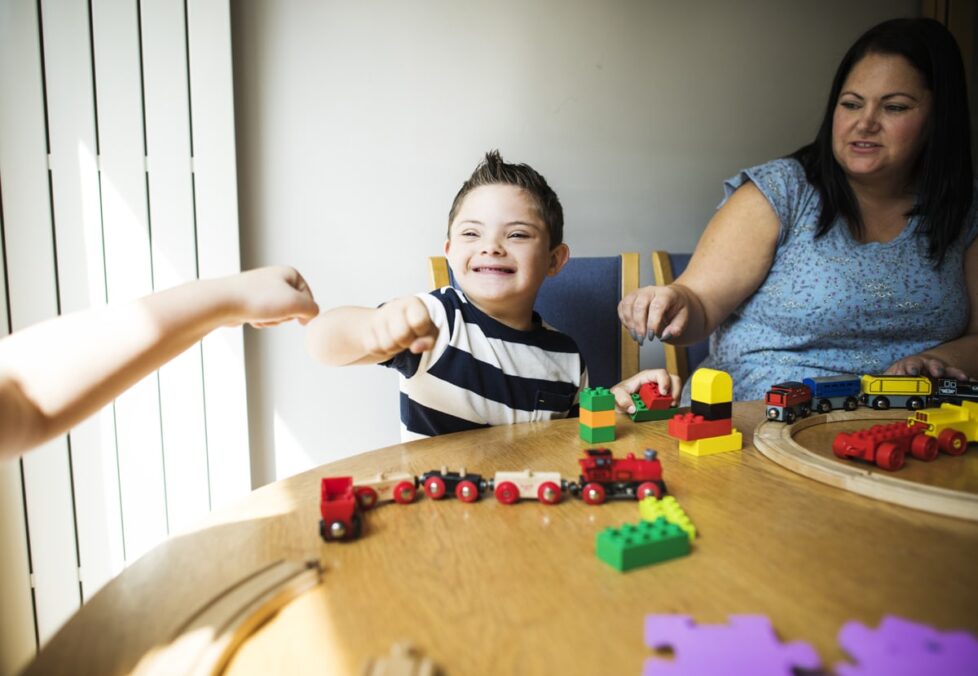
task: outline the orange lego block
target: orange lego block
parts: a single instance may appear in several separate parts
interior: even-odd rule
[[[692,441],[679,441],[679,451],[696,456],[705,456],[732,451],[741,450],[743,445],[741,433],[735,429],[732,433],[727,435],[694,440]]]
[[[668,423],[668,435],[681,440],[687,441],[728,435],[733,431],[731,418],[716,420],[705,420],[703,416],[688,412],[684,414],[676,414]]]
[[[672,408],[672,395],[663,395],[659,392],[658,383],[643,383],[640,388],[638,393],[647,410],[663,410]]]
[[[592,428],[614,427],[616,419],[614,410],[598,411],[593,411],[585,409],[581,409],[579,413],[580,417],[580,423]]]

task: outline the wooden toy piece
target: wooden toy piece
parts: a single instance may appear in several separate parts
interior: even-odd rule
[[[793,424],[797,418],[804,418],[809,416],[812,410],[812,404],[813,396],[810,388],[802,383],[793,381],[788,381],[771,386],[765,396],[765,403],[766,415],[767,419]]]
[[[179,628],[170,642],[147,652],[132,672],[137,676],[161,676],[172,674],[210,675],[223,673],[234,653],[244,640],[296,597],[319,584],[322,572],[317,560],[304,563],[282,560],[249,574],[205,601]]]
[[[363,672],[363,676],[435,676],[438,672],[436,666],[429,658],[421,656],[411,644],[406,642],[401,642],[393,645],[388,656],[377,658],[368,663]]]
[[[360,506],[354,491],[352,477],[324,477],[321,482],[321,508],[320,535],[324,541],[342,540],[352,540],[358,538],[362,530],[362,519]]]
[[[643,667],[643,676],[656,676],[670,674],[702,675],[717,674],[792,674],[799,670],[815,670],[821,667],[820,657],[810,644],[798,641],[784,644],[779,641],[768,618],[761,615],[730,615],[727,625],[696,625],[690,617],[681,615],[648,615],[645,620],[645,643],[656,651],[671,648],[674,658],[670,660],[647,658]]]
[[[858,661],[858,666],[844,663],[835,664],[835,673],[839,676],[865,676],[888,674],[978,674],[978,638],[965,631],[943,631],[894,616],[885,616],[875,631],[854,620],[844,624],[838,635],[838,643],[847,653]]]
[[[885,410],[894,406],[905,407],[909,410],[918,410],[924,407],[933,390],[933,382],[928,378],[923,376],[863,375],[861,379],[861,402],[878,410]]]
[[[609,498],[641,499],[649,496],[660,497],[666,493],[666,487],[662,477],[662,468],[656,451],[648,448],[641,459],[630,453],[623,459],[615,459],[610,450],[605,448],[587,450],[585,457],[578,460],[582,470],[579,480],[580,497],[589,505],[599,505]]]
[[[528,469],[521,472],[501,471],[496,473],[493,481],[495,498],[502,504],[513,504],[521,499],[536,499],[546,504],[555,504],[560,501],[565,483],[558,472],[535,472]]]
[[[841,375],[839,376],[825,376],[804,378],[801,383],[810,389],[812,394],[812,401],[811,408],[819,413],[828,413],[836,409],[843,409],[847,411],[853,411],[858,408],[859,398],[861,391],[860,377],[849,375]]]
[[[413,502],[416,496],[417,488],[417,480],[415,476],[404,472],[393,473],[381,472],[372,477],[355,481],[354,491],[362,510],[368,510],[383,502],[393,501],[399,504],[409,504]]]
[[[438,500],[448,496],[453,495],[463,502],[470,503],[479,500],[486,487],[486,482],[480,474],[467,473],[464,467],[457,472],[449,472],[445,466],[438,470],[432,470],[421,475],[418,480],[428,498]]]

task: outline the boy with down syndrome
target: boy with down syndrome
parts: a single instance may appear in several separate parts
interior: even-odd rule
[[[545,278],[557,274],[569,259],[569,248],[563,241],[563,212],[558,197],[540,174],[526,164],[509,164],[495,151],[488,153],[456,195],[449,214],[448,236],[444,249],[459,289],[447,287],[428,293],[398,298],[375,308],[342,306],[323,313],[309,324],[308,345],[313,357],[329,365],[382,364],[400,372],[402,440],[406,440],[489,426],[560,418],[575,414],[580,390],[587,385],[587,371],[577,345],[570,337],[546,325],[532,307]],[[660,369],[642,372],[613,388],[620,408],[632,407],[630,395],[644,382],[657,382],[664,393],[680,393],[680,380]]]

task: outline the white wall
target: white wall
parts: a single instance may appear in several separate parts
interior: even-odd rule
[[[563,200],[567,239],[575,255],[600,255],[632,250],[643,252],[643,281],[652,275],[647,253],[656,248],[690,251],[721,196],[721,180],[739,169],[792,151],[814,136],[834,69],[848,45],[864,30],[882,19],[918,13],[919,2],[908,0],[780,0],[667,2],[623,0],[495,0],[491,2],[364,0],[359,2],[239,0],[231,3],[243,267],[278,262],[294,264],[305,274],[322,307],[350,304],[374,305],[390,298],[426,289],[426,256],[440,253],[450,200],[486,149],[499,148],[507,160],[528,162],[544,174]],[[289,327],[246,336],[254,479],[256,485],[332,459],[398,442],[396,376],[379,367],[327,368],[313,363],[304,351],[302,329]],[[644,367],[662,365],[661,348],[643,350]]]

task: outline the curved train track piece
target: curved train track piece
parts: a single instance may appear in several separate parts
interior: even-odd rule
[[[794,437],[800,431],[816,425],[865,420],[875,422],[885,419],[906,419],[907,411],[884,412],[862,409],[852,412],[837,411],[826,414],[816,414],[789,425],[765,420],[754,429],[753,443],[761,454],[783,467],[817,481],[875,499],[915,509],[974,521],[978,521],[978,494],[944,488],[898,478],[864,465],[843,462],[817,454],[798,443]]]

